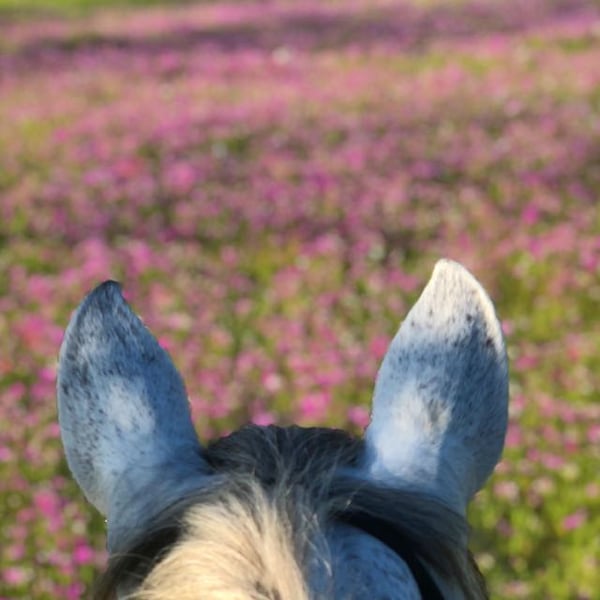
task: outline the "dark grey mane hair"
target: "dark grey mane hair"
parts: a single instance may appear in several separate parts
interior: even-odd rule
[[[298,565],[304,565],[311,546],[320,542],[323,562],[329,560],[322,534],[338,514],[351,508],[383,520],[399,534],[432,569],[451,580],[455,580],[467,599],[480,600],[488,597],[484,581],[470,553],[463,555],[459,550],[468,528],[466,520],[433,497],[424,493],[390,488],[343,474],[344,469],[356,467],[362,453],[364,442],[341,430],[292,426],[285,428],[273,426],[263,427],[249,425],[208,445],[204,452],[204,458],[220,478],[214,487],[199,491],[181,499],[162,512],[148,530],[136,532],[127,549],[111,557],[107,571],[97,584],[94,596],[96,600],[115,599],[117,588],[125,581],[133,582],[133,587],[144,579],[152,569],[186,534],[186,513],[195,506],[217,503],[227,504],[234,498],[247,508],[250,517],[257,521],[257,496],[264,494],[279,516],[282,524],[291,534]],[[261,598],[279,600],[278,593],[265,590]]]

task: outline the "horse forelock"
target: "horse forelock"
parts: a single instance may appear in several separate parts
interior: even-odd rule
[[[205,451],[205,459],[214,471],[214,485],[183,498],[163,511],[149,530],[134,532],[125,552],[111,556],[108,570],[99,583],[95,597],[99,600],[115,597],[117,588],[125,597],[137,600],[163,600],[167,598],[202,598],[276,600],[335,597],[335,577],[346,577],[349,571],[335,559],[335,545],[328,542],[337,530],[338,517],[351,511],[373,516],[387,524],[412,547],[427,567],[467,598],[487,598],[483,581],[465,546],[467,527],[465,519],[426,494],[389,488],[352,475],[360,460],[364,443],[342,431],[316,428],[248,426],[209,445]],[[355,539],[368,537],[357,530]]]

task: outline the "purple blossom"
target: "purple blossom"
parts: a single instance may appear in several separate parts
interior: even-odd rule
[[[168,350],[186,379],[193,414],[203,441],[249,422],[337,426],[359,431],[368,423],[373,380],[388,344],[439,256],[455,257],[477,273],[496,302],[511,356],[511,412],[503,462],[472,508],[474,523],[498,524],[499,539],[473,539],[473,548],[499,597],[550,597],[566,590],[567,597],[590,598],[600,587],[596,562],[600,428],[597,307],[600,246],[598,153],[600,64],[597,3],[589,0],[427,2],[276,0],[269,2],[220,2],[91,13],[87,18],[0,19],[0,501],[6,509],[0,540],[0,593],[8,597],[87,597],[94,574],[106,566],[102,519],[91,511],[66,473],[57,424],[54,394],[57,351],[70,313],[90,287],[107,278],[122,280],[126,296]],[[546,550],[559,567],[560,585],[554,585],[555,569],[535,570]],[[572,530],[578,547],[564,540]]]

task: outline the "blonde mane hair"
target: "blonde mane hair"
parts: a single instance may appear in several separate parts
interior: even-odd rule
[[[134,596],[141,600],[161,600],[166,598],[220,600],[272,599],[295,598],[299,600],[309,600],[302,570],[297,560],[291,527],[286,514],[281,514],[258,485],[249,485],[247,499],[233,495],[222,502],[214,504],[200,504],[191,507],[184,517],[185,535],[150,572]]]
[[[163,512],[149,530],[137,532],[128,549],[111,557],[108,571],[98,584],[94,597],[98,600],[114,599],[116,592],[132,600],[201,599],[244,600],[308,600],[311,596],[306,583],[311,569],[319,564],[329,575],[329,587],[335,574],[335,567],[324,533],[338,515],[350,507],[384,519],[402,535],[431,569],[455,584],[468,599],[479,600],[487,598],[484,582],[474,562],[461,543],[467,532],[466,520],[427,494],[396,490],[343,476],[339,471],[356,465],[364,443],[339,430],[248,426],[208,446],[204,456],[219,479],[214,487],[183,498]],[[332,591],[325,586],[318,598],[333,597]]]

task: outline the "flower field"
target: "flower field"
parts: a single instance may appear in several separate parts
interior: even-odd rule
[[[367,422],[373,379],[388,342],[442,255],[461,261],[483,282],[495,302],[505,330],[511,363],[511,417],[503,462],[471,507],[472,545],[494,598],[594,599],[600,589],[600,4],[592,0],[343,0],[213,2],[85,11],[13,13],[10,2],[0,0],[0,515],[0,598],[85,598],[106,560],[103,519],[86,503],[69,474],[60,443],[54,392],[58,348],[70,314],[86,292],[106,278],[122,281],[128,299],[171,354],[186,380],[197,429],[205,441],[247,422],[325,424],[360,431]]]

